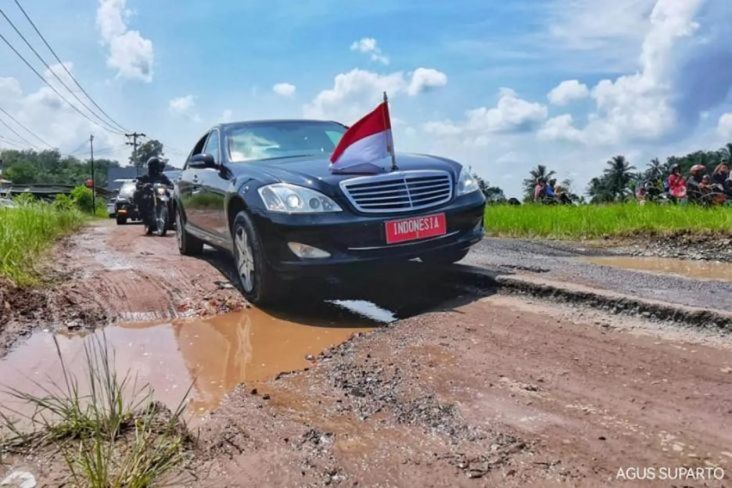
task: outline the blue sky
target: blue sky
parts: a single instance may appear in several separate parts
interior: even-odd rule
[[[472,166],[481,176],[515,196],[527,171],[540,162],[574,181],[575,190],[583,191],[589,178],[599,173],[608,157],[622,152],[641,168],[649,159],[702,148],[716,148],[732,139],[732,30],[732,2],[721,0],[634,0],[458,1],[342,2],[243,1],[189,2],[166,0],[68,0],[49,2],[19,0],[62,59],[104,109],[128,129],[141,131],[164,142],[172,162],[177,165],[199,135],[216,122],[257,118],[301,117],[328,118],[350,123],[377,103],[384,89],[390,93],[397,150],[436,153]],[[127,160],[123,137],[104,132],[76,114],[48,88],[4,45],[0,43],[0,106],[52,145],[71,153],[94,131],[101,155]],[[37,46],[42,47],[12,0],[0,0],[0,7]],[[0,32],[18,47],[23,47],[4,19],[0,19]],[[0,124],[0,147],[17,138]],[[47,70],[23,50],[55,87],[63,91]],[[64,79],[67,75],[57,66],[51,66]]]

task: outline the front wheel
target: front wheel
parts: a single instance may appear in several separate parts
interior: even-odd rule
[[[166,235],[168,226],[168,210],[166,204],[157,204],[155,212],[155,224],[156,230],[158,235],[162,237]]]
[[[468,253],[470,249],[461,249],[463,250],[439,252],[420,256],[421,261],[427,264],[436,265],[446,265],[455,263],[463,259]]]
[[[262,243],[251,219],[245,211],[241,211],[236,215],[232,230],[233,245],[237,276],[243,294],[252,304],[266,304],[274,302],[282,291],[281,285],[266,260]]]

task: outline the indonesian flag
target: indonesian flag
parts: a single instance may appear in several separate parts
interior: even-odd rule
[[[374,168],[378,171],[383,171],[383,168],[379,168],[370,163],[381,160],[392,154],[393,145],[390,119],[387,100],[385,100],[371,112],[355,123],[345,132],[330,158],[332,171],[336,171],[361,167],[367,172],[372,172],[367,168]]]

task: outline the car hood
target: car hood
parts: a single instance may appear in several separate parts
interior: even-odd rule
[[[244,174],[254,171],[268,177],[273,182],[284,182],[309,187],[330,193],[327,188],[337,187],[339,182],[346,179],[363,176],[363,173],[333,174],[330,170],[330,162],[328,157],[309,156],[296,158],[281,158],[230,164],[229,168],[236,174]],[[402,171],[431,169],[448,171],[453,177],[453,181],[456,181],[461,167],[459,163],[447,159],[429,155],[398,153],[396,157],[398,170]],[[386,160],[379,164],[388,172],[390,168],[390,161]]]

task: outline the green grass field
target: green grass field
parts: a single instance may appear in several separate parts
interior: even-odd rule
[[[60,209],[52,205],[41,203],[20,204],[17,208],[0,208],[0,275],[10,279],[19,285],[30,285],[36,283],[38,278],[35,264],[41,253],[60,237],[80,227],[88,217],[74,209]]]
[[[639,205],[635,203],[625,204],[568,206],[527,205],[515,206],[504,205],[487,206],[485,216],[486,231],[489,235],[519,237],[536,237],[560,239],[590,239],[608,237],[636,235],[659,235],[678,232],[715,232],[732,235],[732,207],[722,207],[708,208],[686,205]]]

